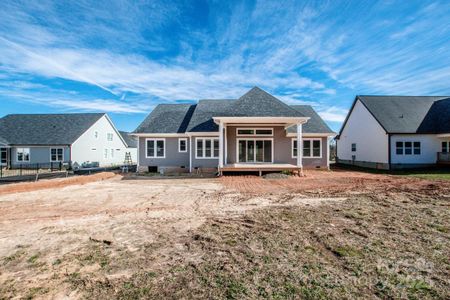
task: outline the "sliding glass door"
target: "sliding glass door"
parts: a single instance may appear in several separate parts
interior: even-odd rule
[[[7,150],[9,149],[5,148],[0,148],[0,165],[4,166],[7,165]]]
[[[238,139],[238,158],[240,163],[257,163],[272,162],[273,153],[272,152],[272,140],[268,139],[263,140],[261,139]]]

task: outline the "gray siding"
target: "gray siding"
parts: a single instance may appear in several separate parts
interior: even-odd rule
[[[66,162],[70,161],[70,148],[67,146],[45,146],[40,147],[34,146],[26,147],[28,146],[20,147],[12,147],[12,154],[11,161],[13,165],[24,164],[49,163],[50,161],[50,148],[64,148],[64,161]],[[30,148],[30,162],[25,162],[17,161],[17,148]]]
[[[189,167],[189,152],[190,147],[188,138],[188,152],[178,152],[178,137],[165,137],[165,158],[146,158],[146,149],[145,145],[146,137],[139,137],[139,164],[141,167],[154,166],[166,168],[179,168],[183,165],[188,171]]]

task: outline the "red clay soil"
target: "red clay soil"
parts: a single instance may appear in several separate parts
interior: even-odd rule
[[[224,176],[220,178],[222,184],[229,188],[236,190],[242,193],[258,194],[283,193],[288,192],[297,193],[308,192],[319,193],[323,192],[327,194],[350,193],[357,191],[375,192],[380,190],[387,191],[394,191],[398,189],[414,191],[428,189],[433,189],[438,185],[442,187],[442,185],[449,186],[450,184],[446,182],[427,181],[427,180],[406,177],[348,171],[342,171],[338,170],[332,171],[307,170],[304,177],[291,177],[287,179],[266,179],[256,176]]]
[[[111,172],[101,172],[93,175],[77,176],[59,179],[54,179],[44,180],[36,182],[28,182],[11,184],[1,185],[0,188],[0,195],[27,192],[45,189],[53,188],[64,187],[72,185],[80,185],[92,182],[99,181],[111,178],[117,175]]]

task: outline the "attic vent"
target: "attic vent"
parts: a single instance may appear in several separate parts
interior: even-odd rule
[[[399,117],[399,118],[403,118],[404,117],[402,113]]]

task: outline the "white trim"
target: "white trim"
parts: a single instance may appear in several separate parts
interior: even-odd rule
[[[305,137],[312,137],[310,138],[319,137],[334,137],[337,135],[334,133],[302,133],[302,136]],[[296,133],[287,133],[286,137],[296,137]]]
[[[240,127],[236,128],[236,136],[260,136],[264,137],[264,136],[268,137],[273,136],[273,128],[265,128],[251,127],[253,128],[248,127],[248,128],[247,128]],[[256,130],[270,130],[271,132],[271,134],[256,134]],[[239,130],[253,130],[253,134],[238,134]]]
[[[223,168],[224,164],[223,159],[224,150],[223,152],[223,132],[224,127],[222,122],[220,122],[219,125],[219,168]]]
[[[322,139],[320,138],[303,138],[302,141],[303,146],[302,149],[302,157],[305,158],[322,158]],[[310,156],[307,156],[303,155],[304,141],[314,141],[316,140],[320,141],[320,156],[312,156],[313,152],[313,143],[311,143],[311,149]],[[297,156],[294,156],[294,141],[298,140],[296,138],[292,138],[291,141],[291,157],[296,160]]]
[[[394,151],[395,155],[398,156],[418,156],[422,155],[422,141],[416,140],[397,140],[396,142],[395,140]],[[406,143],[409,142],[411,143],[411,154],[406,154],[405,152],[406,148],[405,143]],[[414,143],[419,143],[420,145],[419,149],[420,153],[418,154],[414,154],[414,148],[415,150]],[[402,143],[402,154],[397,154],[397,143],[401,143],[400,142]],[[440,144],[440,148],[442,151],[442,144]]]
[[[326,147],[327,147],[326,150],[326,158],[327,168],[330,169],[330,138],[327,138]]]
[[[192,149],[193,149],[192,142],[192,137],[189,137],[189,145],[190,143],[189,151],[190,149],[189,154],[189,170],[191,174],[192,172],[192,154],[193,156]]]
[[[164,138],[146,138],[145,141],[145,157],[147,158],[158,159],[162,159],[166,158],[166,139]],[[156,156],[157,150],[157,141],[163,141],[163,152],[164,152],[163,156]],[[148,141],[154,141],[154,151],[153,156],[148,156]]]
[[[264,138],[253,137],[249,138],[236,138],[236,159],[237,163],[241,164],[245,164],[247,163],[251,164],[266,163],[274,163],[274,138]],[[265,140],[270,140],[271,142],[271,161],[269,162],[256,162],[256,151],[254,151],[254,153],[255,161],[251,162],[240,162],[239,159],[239,141],[241,141],[242,140],[247,141],[252,140],[250,141],[255,141],[255,146],[256,144],[256,141]],[[247,159],[247,152],[246,154],[246,161]],[[248,149],[248,147],[245,148]],[[255,147],[256,150],[256,145]]]
[[[217,116],[212,118],[217,125],[219,122],[228,123],[242,123],[249,124],[249,123],[253,124],[258,123],[262,124],[267,123],[271,123],[292,124],[305,123],[311,118],[307,117],[225,117]]]
[[[140,137],[157,138],[162,137],[187,137],[190,135],[183,133],[132,133],[130,134],[131,136]]]
[[[184,153],[188,152],[188,138],[178,138],[178,152],[180,153]],[[184,151],[180,150],[180,147],[181,141],[185,141],[185,149]]]
[[[140,160],[140,139],[138,136],[137,141],[137,165],[136,172],[139,172]]]
[[[304,147],[302,133],[302,124],[297,124],[296,129],[297,137],[296,135],[297,147],[297,165],[299,168],[303,168],[303,149]],[[301,151],[298,150],[301,149]]]
[[[217,137],[196,137],[195,140],[195,159],[217,159],[220,157],[218,156],[214,156],[214,140],[218,140],[219,142],[219,138]],[[211,140],[211,155],[213,156],[207,157],[206,158],[206,153],[205,140]],[[197,140],[202,140],[202,157],[198,157],[197,154]],[[220,142],[219,144],[219,153],[220,151]]]
[[[49,151],[50,155],[50,162],[63,162],[64,160],[64,148],[62,147],[54,147],[49,149],[51,150]],[[62,160],[52,160],[52,149],[57,149],[55,150],[62,149]],[[58,153],[56,153],[56,156],[58,156]]]
[[[219,133],[218,131],[216,132],[191,132],[187,133],[187,136],[202,137],[219,137]]]

